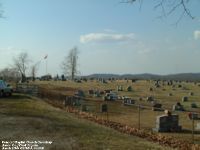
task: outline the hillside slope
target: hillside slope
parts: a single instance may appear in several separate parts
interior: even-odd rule
[[[113,130],[93,123],[86,120],[76,118],[75,116],[57,108],[55,108],[43,101],[39,99],[29,97],[22,95],[15,95],[10,98],[0,98],[0,141],[37,141],[39,140],[44,141],[48,140],[54,142],[50,145],[45,145],[45,150],[67,150],[76,149],[80,150],[111,149],[117,150],[128,149],[146,150],[147,149],[167,149],[157,144],[149,142],[140,138],[119,133]]]

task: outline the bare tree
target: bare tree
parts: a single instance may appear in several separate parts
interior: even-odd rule
[[[38,72],[38,68],[41,62],[41,60],[39,61],[35,64],[31,66],[31,73],[32,81],[35,81],[37,70]]]
[[[179,18],[178,18],[176,23],[177,23],[185,16],[187,16],[191,18],[192,19],[196,18],[191,14],[189,7],[189,2],[190,4],[191,0],[156,0],[156,1],[154,0],[155,4],[154,9],[161,9],[162,13],[158,18],[161,18],[166,17],[174,13],[176,13],[180,10],[181,12]],[[137,2],[139,2],[141,7],[143,0],[122,0],[121,3],[132,3],[130,4]]]
[[[61,65],[62,69],[63,69],[63,73],[70,76],[72,81],[73,79],[74,81],[75,76],[75,74],[76,76],[78,72],[77,68],[78,54],[78,49],[75,47],[73,48],[69,51],[69,53],[64,59]]]
[[[20,77],[20,74],[19,74],[18,70],[14,69],[16,68],[4,68],[4,69],[0,71],[0,78],[7,81],[12,81],[16,82],[19,81]]]
[[[35,81],[37,69],[37,67],[38,66],[35,65],[31,66],[31,73],[32,81]]]
[[[21,82],[25,82],[26,80],[26,72],[28,68],[28,65],[30,61],[28,55],[28,53],[23,52],[19,54],[16,58],[14,56],[14,67],[17,69],[21,76]]]

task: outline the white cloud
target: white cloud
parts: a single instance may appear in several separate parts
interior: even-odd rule
[[[134,33],[124,34],[107,33],[106,33],[88,33],[90,34],[82,35],[80,37],[80,42],[83,43],[95,42],[97,43],[101,42],[99,43],[104,42],[124,42],[132,40],[136,39],[135,38],[135,37]]]
[[[197,39],[195,40],[200,39],[200,31],[199,30],[195,30],[197,31],[194,31],[194,38]]]
[[[138,54],[148,54],[152,52],[152,49],[148,48],[143,48],[145,49],[140,49],[138,52]]]
[[[115,33],[117,31],[110,29],[104,29],[105,32],[111,33]]]

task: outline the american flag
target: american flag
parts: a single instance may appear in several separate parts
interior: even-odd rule
[[[44,59],[47,59],[48,55],[49,54],[45,55]]]

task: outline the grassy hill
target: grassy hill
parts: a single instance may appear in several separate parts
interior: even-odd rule
[[[140,138],[119,133],[116,131],[93,123],[83,119],[77,119],[74,115],[53,107],[40,99],[35,98],[22,95],[18,95],[14,94],[11,98],[0,98],[0,140],[3,141],[28,141],[35,141],[42,140],[40,141],[48,140],[54,142],[50,145],[45,145],[45,150],[87,150],[103,150],[105,149],[110,150],[135,149],[139,150],[154,149],[169,149],[160,146],[160,145],[150,142]]]
[[[77,90],[83,90],[85,94],[85,101],[83,101],[83,104],[88,105],[88,111],[91,112],[101,118],[103,117],[105,118],[107,117],[100,112],[100,104],[106,103],[102,100],[102,96],[98,97],[88,94],[88,90],[92,89],[101,91],[107,89],[112,89],[120,96],[127,96],[132,98],[136,101],[136,105],[139,104],[143,105],[145,108],[140,111],[140,128],[150,131],[156,126],[156,117],[165,113],[162,111],[152,111],[152,104],[146,101],[147,96],[153,96],[155,99],[155,101],[162,104],[164,109],[168,109],[174,114],[179,115],[179,123],[182,127],[183,131],[180,133],[173,132],[165,133],[159,133],[159,134],[176,138],[174,139],[185,140],[192,143],[191,133],[192,127],[192,122],[188,116],[188,112],[176,111],[172,111],[172,106],[178,102],[182,104],[186,110],[196,111],[199,112],[200,100],[200,94],[199,92],[200,88],[199,84],[184,82],[175,82],[170,86],[165,83],[165,84],[160,83],[160,87],[158,88],[155,87],[155,82],[153,81],[139,80],[133,83],[129,79],[128,83],[126,80],[108,81],[106,84],[95,80],[94,81],[90,81],[78,83],[70,81],[38,81],[34,83],[47,89],[47,91],[51,91],[49,94],[53,102],[56,102],[56,98],[59,99],[59,94],[68,95],[70,91],[72,96]],[[106,102],[108,105],[109,111],[109,120],[112,121],[125,124],[132,127],[137,128],[138,126],[138,107],[134,106],[126,106],[122,105],[122,100],[115,101],[110,101]],[[195,134],[194,140],[199,142],[200,138],[200,134]],[[116,90],[119,85],[123,86],[124,90],[122,91],[118,91]],[[182,97],[187,96],[189,100],[186,102],[182,102]],[[191,103],[196,103],[199,108],[191,108]],[[125,87],[132,86],[133,90],[128,92]],[[56,92],[58,95],[52,98],[51,93]],[[150,86],[154,90],[152,91],[149,90]],[[198,121],[195,121],[195,128]],[[189,95],[192,91],[194,95]],[[173,96],[168,96],[170,92]],[[61,103],[62,107],[64,105]],[[181,85],[181,87],[178,86]]]

